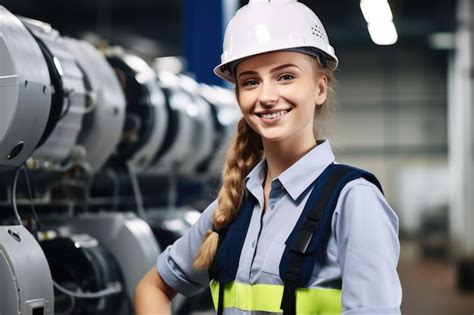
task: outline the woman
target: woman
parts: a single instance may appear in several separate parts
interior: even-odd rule
[[[400,314],[401,288],[396,269],[399,254],[398,218],[385,200],[375,177],[359,169],[334,164],[335,159],[328,142],[316,140],[329,111],[334,82],[333,73],[338,61],[321,22],[311,10],[294,0],[250,0],[248,5],[238,11],[226,29],[222,62],[214,71],[220,77],[234,83],[238,102],[243,115],[238,125],[238,133],[228,152],[222,187],[216,200],[203,213],[200,219],[185,236],[166,249],[159,257],[157,264],[142,280],[136,290],[136,310],[138,314],[170,314],[170,301],[177,292],[190,296],[210,283],[218,313],[233,314],[277,313],[298,314]]]

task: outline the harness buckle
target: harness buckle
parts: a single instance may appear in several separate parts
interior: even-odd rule
[[[301,254],[305,254],[306,253],[313,236],[313,232],[305,230],[301,230],[298,234],[297,238],[293,243],[290,248],[293,251]]]

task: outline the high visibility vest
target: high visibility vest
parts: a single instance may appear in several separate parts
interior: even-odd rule
[[[337,164],[330,164],[312,184],[312,189],[305,206],[296,224],[285,243],[286,247],[281,259],[279,267],[280,277],[285,285],[257,284],[245,284],[235,281],[240,256],[245,239],[256,200],[251,194],[247,196],[234,220],[224,229],[218,231],[219,235],[219,244],[213,265],[209,270],[211,282],[210,287],[214,303],[218,314],[222,314],[224,308],[235,308],[246,311],[259,311],[288,314],[321,315],[329,315],[342,314],[341,288],[307,288],[312,275],[318,253],[325,250],[330,234],[332,216],[340,193],[347,183],[361,177],[376,185],[383,192],[381,187],[374,175],[360,169],[345,165]]]

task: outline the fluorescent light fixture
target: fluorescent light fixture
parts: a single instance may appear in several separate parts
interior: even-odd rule
[[[396,43],[398,39],[398,35],[393,20],[393,15],[387,0],[360,0],[360,7],[368,26],[368,31],[373,42],[378,45],[391,45]]]
[[[370,23],[368,24],[368,28],[370,36],[373,42],[378,45],[392,45],[396,43],[398,39],[398,35],[395,26],[392,21],[385,21],[381,22],[377,21],[378,22]]]
[[[392,12],[388,3],[387,0],[361,0],[360,5],[362,12],[367,23],[371,23],[382,20],[383,21],[392,21],[393,17]]]

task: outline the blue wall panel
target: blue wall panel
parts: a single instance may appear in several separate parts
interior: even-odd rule
[[[197,81],[209,84],[224,85],[223,81],[214,75],[212,71],[215,66],[219,64],[222,50],[222,42],[226,24],[229,19],[235,12],[238,7],[239,1],[233,0],[182,0],[182,36],[184,52],[184,56],[188,64],[187,70],[194,74]]]

